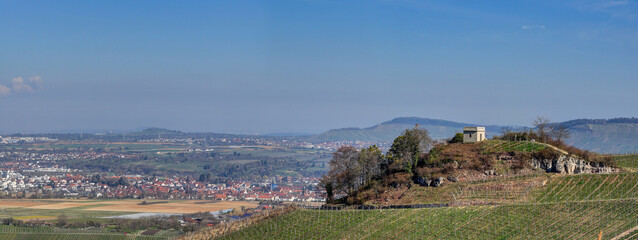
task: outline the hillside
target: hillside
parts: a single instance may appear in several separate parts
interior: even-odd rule
[[[602,153],[627,153],[638,152],[638,118],[614,118],[612,119],[579,119],[557,123],[554,124],[562,125],[569,130],[571,134],[571,138],[567,139],[567,143],[579,148]],[[416,123],[428,130],[432,139],[446,139],[461,131],[464,126],[484,126],[480,124],[466,123],[426,118],[410,117],[401,117],[366,128],[347,128],[335,129],[316,135],[305,137],[303,139],[312,142],[339,141],[356,141],[389,143],[397,136],[406,129],[412,128]],[[488,138],[499,134],[504,126],[492,125],[485,126]],[[517,126],[513,126],[512,129],[526,129],[526,127]]]
[[[613,174],[590,174],[568,175],[544,173],[517,175],[488,176],[451,184],[443,188],[413,187],[413,194],[431,190],[430,197],[448,193],[450,198],[438,198],[443,203],[449,203],[449,207],[405,209],[389,209],[361,210],[354,208],[339,210],[318,210],[301,208],[243,225],[239,230],[218,231],[212,229],[192,235],[185,239],[207,239],[215,236],[219,239],[391,239],[599,239],[638,239],[638,233],[638,175],[633,167],[638,166],[638,155],[617,157],[627,171]]]
[[[565,126],[571,132],[571,138],[567,139],[567,143],[580,148],[598,152],[617,153],[625,153],[638,152],[638,119],[634,118],[618,118],[609,120],[601,119],[594,120],[592,119],[582,119],[563,122],[558,124]]]
[[[363,128],[346,128],[330,130],[324,133],[308,137],[307,140],[313,142],[338,141],[359,141],[382,142],[391,142],[394,138],[402,133],[406,129],[412,128],[415,124],[419,124],[423,128],[427,129],[433,139],[444,139],[452,137],[456,133],[461,132],[464,126],[480,126],[476,124],[464,123],[435,119],[412,117],[400,117],[371,127]],[[503,126],[489,125],[486,129],[488,136],[492,136],[500,131]]]

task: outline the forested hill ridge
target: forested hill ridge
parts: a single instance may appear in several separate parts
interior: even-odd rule
[[[566,140],[568,144],[584,149],[604,153],[619,153],[638,152],[638,118],[614,118],[610,119],[577,119],[553,124],[563,126],[571,132],[571,137]],[[307,137],[306,140],[311,142],[344,141],[382,142],[389,143],[406,129],[412,128],[416,123],[428,130],[432,139],[444,139],[449,138],[466,126],[485,126],[481,124],[466,123],[435,119],[412,117],[400,117],[368,128],[349,128],[335,129],[316,135]],[[486,125],[486,131],[489,137],[500,134],[504,126],[492,125]],[[522,130],[528,127],[511,126],[508,128]]]
[[[304,136],[300,134],[277,134],[255,135],[202,132],[187,132],[158,128],[147,128],[129,132],[105,133],[65,133],[13,134],[5,135],[11,137],[32,137],[39,136],[62,140],[89,140],[112,141],[135,141],[159,138],[228,138],[247,137],[278,140],[283,139],[318,143],[322,142],[353,141],[384,143],[388,144],[405,130],[414,127],[415,123],[428,131],[432,139],[447,139],[462,131],[464,126],[485,126],[488,138],[501,134],[504,127],[514,130],[528,130],[530,127],[518,126],[510,126],[488,125],[473,123],[467,123],[436,119],[413,117],[400,117],[366,128],[348,128],[334,129],[320,134]],[[571,137],[564,140],[568,144],[583,149],[603,153],[631,153],[638,152],[638,118],[614,118],[610,119],[579,119],[555,123],[551,125],[560,125],[570,131]]]
[[[558,123],[569,130],[571,137],[565,140],[567,143],[576,147],[602,153],[629,153],[638,152],[638,118],[616,118],[612,119],[580,119]]]
[[[488,134],[498,134],[504,126],[490,125],[486,126],[482,124],[466,123],[435,119],[414,117],[400,117],[379,124],[371,127],[363,128],[349,128],[335,129],[316,135],[307,137],[307,141],[313,142],[346,141],[386,142],[391,142],[394,138],[402,133],[406,129],[412,128],[416,124],[420,125],[422,128],[427,129],[430,135],[434,139],[444,139],[449,138],[456,133],[461,132],[463,127],[468,126],[485,126]]]

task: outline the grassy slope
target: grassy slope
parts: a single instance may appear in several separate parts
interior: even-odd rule
[[[283,216],[251,226],[241,231],[224,236],[220,239],[260,239],[266,236],[271,239],[339,239],[343,238],[356,239],[519,239],[594,239],[602,229],[605,240],[618,235],[635,226],[638,215],[638,202],[634,200],[618,201],[539,204],[495,206],[480,206],[430,209],[383,210],[363,211],[359,210],[333,211],[299,210]]]
[[[539,151],[546,148],[546,146],[542,144],[534,142],[519,141],[517,142],[513,141],[493,140],[487,140],[489,141],[482,142],[483,146],[484,152],[488,153],[495,152],[509,152],[513,151],[526,152],[530,152]]]
[[[602,230],[604,240],[619,237],[618,239],[638,239],[638,173],[626,173],[614,174],[561,176],[554,174],[543,174],[525,177],[484,179],[467,184],[450,185],[446,188],[417,188],[413,194],[424,192],[420,197],[427,198],[437,195],[435,199],[444,201],[448,198],[440,196],[450,194],[455,188],[465,192],[459,197],[474,200],[492,200],[499,205],[467,206],[431,209],[351,210],[333,211],[299,210],[248,227],[240,231],[226,235],[221,239],[263,239],[265,235],[272,239],[418,239],[596,239]],[[638,156],[625,157],[618,158],[622,166],[638,167]],[[509,196],[518,201],[502,201]],[[542,182],[546,184],[530,185]]]
[[[624,168],[625,168],[630,171],[637,171],[638,169],[638,155],[620,155],[615,157],[616,162],[617,166]]]

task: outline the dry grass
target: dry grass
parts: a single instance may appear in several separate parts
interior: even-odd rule
[[[13,200],[0,200],[0,208],[10,208],[27,207],[38,206],[36,205],[47,204],[45,203],[35,201],[31,201]]]
[[[206,203],[200,203],[204,201],[191,200],[179,201],[174,201],[145,205],[138,205],[144,200],[106,200],[102,201],[88,200],[74,200],[59,199],[50,201],[32,200],[0,200],[0,208],[16,208],[49,209],[54,210],[74,208],[81,208],[85,210],[102,211],[131,212],[175,213],[189,213],[209,211],[215,211],[238,208],[242,206],[249,208],[258,206],[256,202],[233,201],[226,201]]]
[[[19,220],[23,220],[27,221],[32,220],[52,220],[58,218],[54,216],[35,215],[37,216],[22,216],[14,217],[14,219]]]
[[[49,204],[45,203],[38,205],[28,207],[28,208],[37,209],[53,209],[51,210],[63,209],[86,206],[88,203],[79,202],[73,201],[75,202],[67,202],[51,203]],[[89,204],[93,204],[95,203],[91,203]]]

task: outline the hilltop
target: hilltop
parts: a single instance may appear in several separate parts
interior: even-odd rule
[[[501,176],[523,176],[532,174],[537,175],[543,173],[557,173],[566,175],[611,173],[620,171],[614,167],[615,163],[602,155],[590,156],[586,159],[544,143],[521,141],[488,140],[483,142],[473,143],[460,143],[440,145],[420,157],[424,163],[417,166],[413,174],[398,172],[384,176],[361,189],[355,199],[349,201],[374,205],[421,204],[449,203],[453,200],[452,191],[460,186],[466,186],[473,181],[488,179]]]

